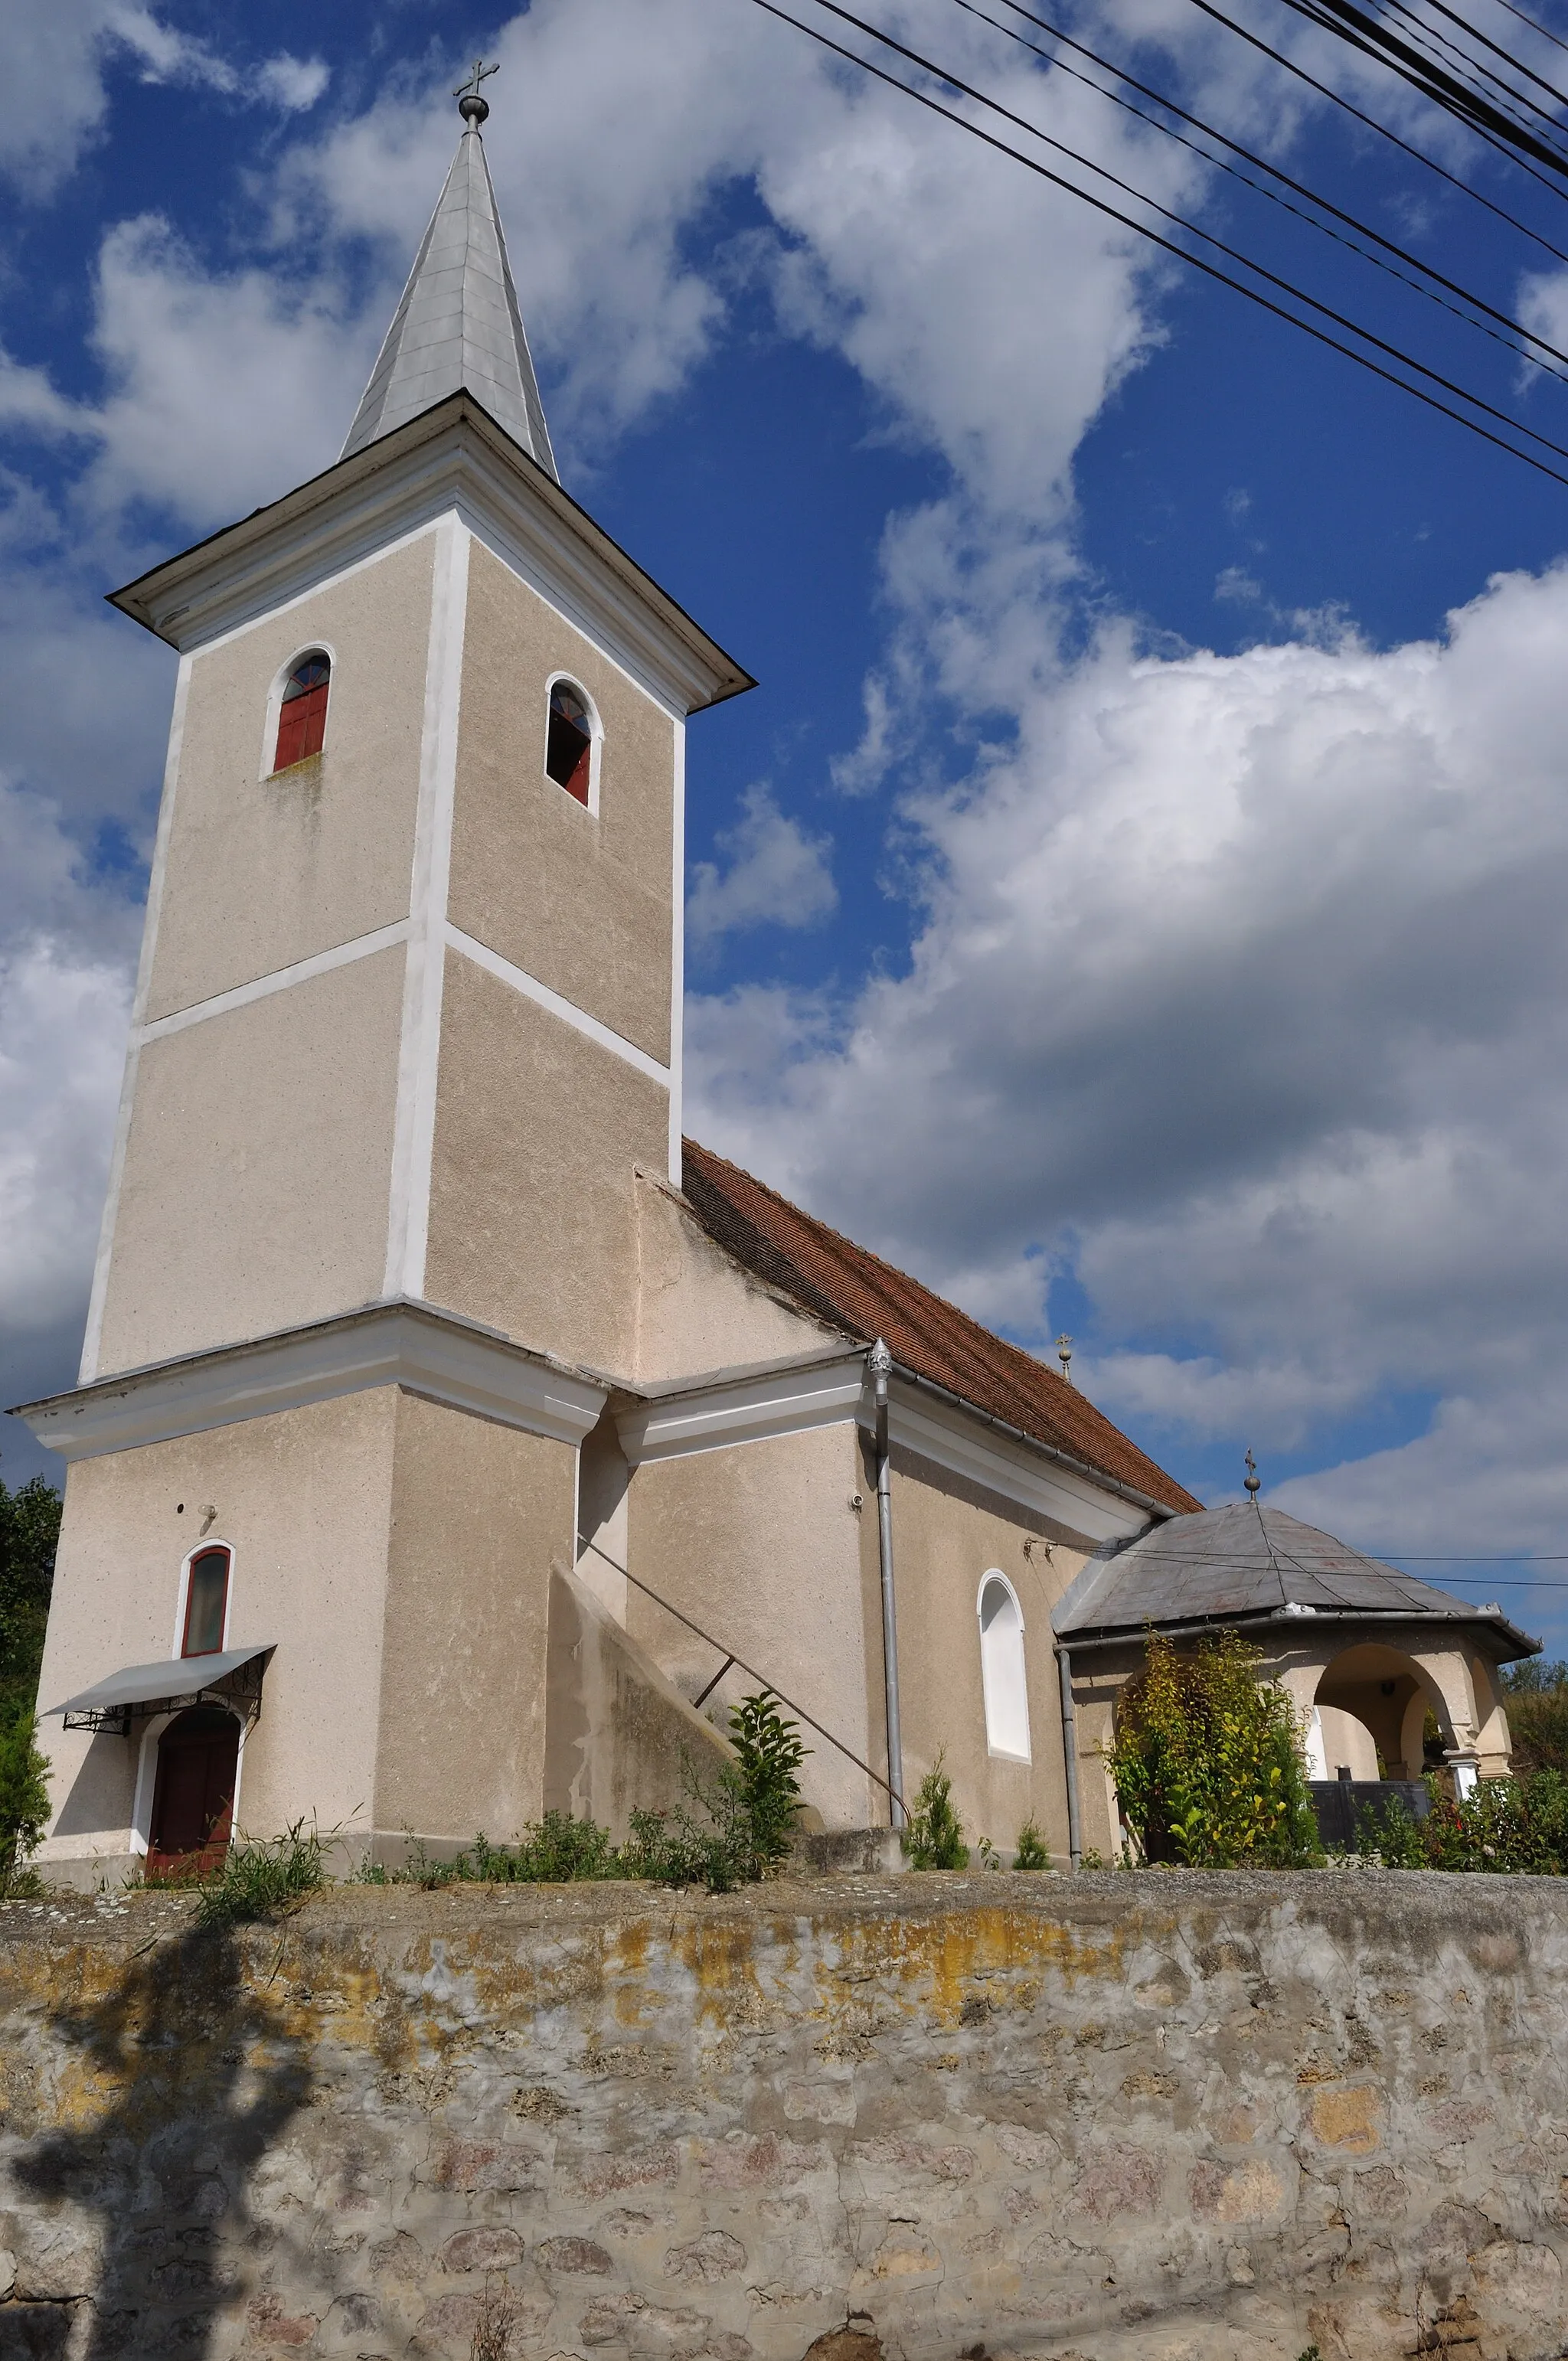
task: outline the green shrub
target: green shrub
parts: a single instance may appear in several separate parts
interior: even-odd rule
[[[40,1476],[11,1490],[0,1480],[0,1899],[36,1890],[39,1882],[27,1864],[48,1820],[47,1763],[36,1745],[37,1694],[60,1520],[61,1498]]]
[[[30,1705],[13,1708],[8,1719],[0,1719],[0,1900],[37,1891],[39,1881],[27,1864],[41,1836],[49,1817],[48,1764],[36,1745],[36,1723]]]
[[[729,1715],[730,1734],[737,1756],[734,1768],[722,1775],[733,1782],[739,1804],[743,1851],[750,1856],[751,1875],[761,1877],[777,1867],[786,1854],[802,1800],[798,1770],[809,1752],[800,1739],[798,1725],[782,1716],[773,1692],[767,1689],[741,1699]]]
[[[1031,1818],[1018,1832],[1012,1867],[1014,1872],[1039,1872],[1051,1868],[1051,1857],[1035,1821]]]
[[[950,1779],[944,1769],[944,1754],[940,1751],[933,1766],[920,1784],[914,1811],[902,1836],[903,1850],[916,1870],[962,1870],[969,1866],[970,1851],[964,1839],[961,1821],[952,1800]]]
[[[1504,1669],[1501,1678],[1509,1729],[1514,1771],[1521,1776],[1547,1769],[1568,1777],[1568,1664],[1534,1659]]]
[[[1554,1769],[1543,1768],[1512,1778],[1482,1781],[1462,1803],[1448,1795],[1433,1775],[1426,1781],[1431,1800],[1428,1816],[1418,1820],[1398,1800],[1380,1807],[1364,1807],[1357,1817],[1360,1852],[1387,1867],[1431,1869],[1464,1872],[1562,1875],[1568,1872],[1568,1780]]]
[[[1232,1631],[1204,1640],[1191,1654],[1179,1655],[1167,1637],[1148,1631],[1146,1671],[1124,1692],[1108,1761],[1123,1812],[1150,1861],[1209,1867],[1313,1865],[1323,1859],[1306,1774],[1300,1733],[1289,1697],[1278,1685],[1258,1679],[1259,1657]]]
[[[529,1883],[628,1878],[723,1892],[766,1876],[784,1860],[800,1804],[798,1767],[806,1755],[796,1724],[784,1717],[773,1691],[765,1690],[741,1699],[729,1715],[736,1760],[706,1784],[686,1765],[689,1808],[632,1811],[627,1841],[617,1849],[605,1828],[554,1809],[523,1829],[510,1845],[493,1843],[483,1834],[449,1861],[435,1861],[411,1838],[408,1861],[400,1869],[369,1864],[359,1872],[363,1883],[411,1883],[433,1889],[456,1882]]]

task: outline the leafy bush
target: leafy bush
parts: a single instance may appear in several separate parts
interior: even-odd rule
[[[1568,1664],[1534,1659],[1504,1669],[1502,1681],[1516,1775],[1548,1770],[1568,1777]]]
[[[962,1870],[970,1865],[970,1850],[964,1839],[961,1821],[952,1800],[950,1777],[945,1772],[943,1752],[939,1752],[934,1765],[923,1780],[917,1794],[916,1806],[902,1837],[903,1850],[915,1870]]]
[[[1018,1832],[1013,1863],[1014,1872],[1040,1872],[1051,1868],[1051,1857],[1035,1821],[1031,1818]]]
[[[27,1864],[48,1819],[47,1763],[36,1745],[37,1694],[60,1520],[61,1498],[41,1477],[37,1477],[12,1491],[0,1480],[0,1899],[36,1890],[38,1882]]]
[[[1191,1655],[1179,1655],[1167,1637],[1148,1631],[1146,1670],[1124,1693],[1108,1761],[1123,1812],[1150,1861],[1208,1867],[1311,1865],[1322,1860],[1295,1710],[1282,1687],[1258,1679],[1259,1657],[1232,1631],[1204,1640]]]
[[[797,1725],[781,1715],[774,1693],[768,1689],[741,1699],[729,1714],[730,1734],[736,1753],[736,1765],[720,1775],[732,1784],[740,1807],[739,1820],[744,1850],[751,1857],[750,1875],[760,1878],[777,1867],[785,1856],[800,1806],[799,1767],[809,1752],[801,1741]]]
[[[1449,1796],[1432,1776],[1427,1783],[1431,1800],[1429,1815],[1419,1820],[1397,1800],[1376,1810],[1365,1806],[1358,1816],[1359,1850],[1387,1866],[1475,1872],[1560,1875],[1568,1872],[1568,1779],[1549,1767],[1508,1779],[1484,1780],[1462,1803]]]

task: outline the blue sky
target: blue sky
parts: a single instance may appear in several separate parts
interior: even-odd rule
[[[514,16],[449,5],[236,6],[70,0],[38,39],[27,11],[0,16],[0,1373],[13,1400],[71,1381],[95,1234],[171,680],[171,658],[100,605],[102,591],[332,460],[456,137],[450,89],[477,49],[501,60],[486,139],[565,482],[762,684],[691,730],[691,1128],[1038,1350],[1070,1328],[1076,1376],[1110,1413],[1207,1499],[1234,1494],[1249,1442],[1281,1503],[1387,1556],[1568,1553],[1563,898],[1568,887],[1568,494],[846,70],[740,0],[546,0]],[[1568,271],[1176,0],[1078,4],[1075,29],[1564,346]],[[1208,227],[1566,442],[1563,390],[1160,139],[941,0],[903,0],[881,19]],[[1246,19],[1568,249],[1568,210],[1268,0],[1246,0]],[[1477,1564],[1477,1588],[1568,1649],[1561,1594]],[[0,1473],[34,1466],[25,1437],[7,1433]]]

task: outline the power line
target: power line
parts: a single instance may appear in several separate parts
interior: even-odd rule
[[[1503,7],[1511,15],[1532,30],[1568,54],[1568,44],[1553,32],[1514,5],[1512,0],[1497,0],[1497,5]]]
[[[1563,191],[1519,159],[1530,156],[1560,175],[1568,176],[1568,158],[1487,99],[1349,0],[1283,0],[1296,13],[1380,62],[1559,195]]]
[[[1289,57],[1225,13],[1211,0],[1190,0],[1195,7],[1267,57],[1365,127],[1376,133],[1406,155],[1561,261],[1568,262],[1568,254],[1531,225],[1524,222],[1366,113]]]
[[[1257,169],[1492,319],[1568,367],[1568,355],[1492,304],[1183,107],[1023,5],[1021,0],[999,0],[1003,5]],[[1206,151],[1155,115],[1098,82],[990,15],[973,0],[954,0],[954,4],[1048,64],[1159,131],[1337,243],[1390,274],[1400,282],[1563,383],[1563,373],[1421,285],[1303,210]]]
[[[1568,487],[1568,476],[1309,321],[1007,143],[931,96],[888,72],[770,0],[754,0],[754,4],[868,74],[968,133],[1187,264],[1343,356],[1552,480]],[[950,73],[829,0],[816,2],[922,69],[1094,172],[1173,224],[1200,237],[1266,281],[1516,433],[1568,459],[1568,449],[1524,424],[1171,211]]]

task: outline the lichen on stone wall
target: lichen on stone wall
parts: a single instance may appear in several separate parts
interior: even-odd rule
[[[204,1933],[179,1897],[10,1905],[0,1911],[0,2355],[559,2356],[601,2361],[920,2361],[1013,2354],[1050,2361],[1293,2361],[1310,2342],[1331,2361],[1444,2352],[1472,2361],[1530,2361],[1562,2351],[1568,2211],[1568,1895],[1556,1883],[1354,1873],[1276,1878],[1150,1874],[1080,1878],[834,1879],[701,1898],[643,1888],[335,1891],[277,1926]]]

